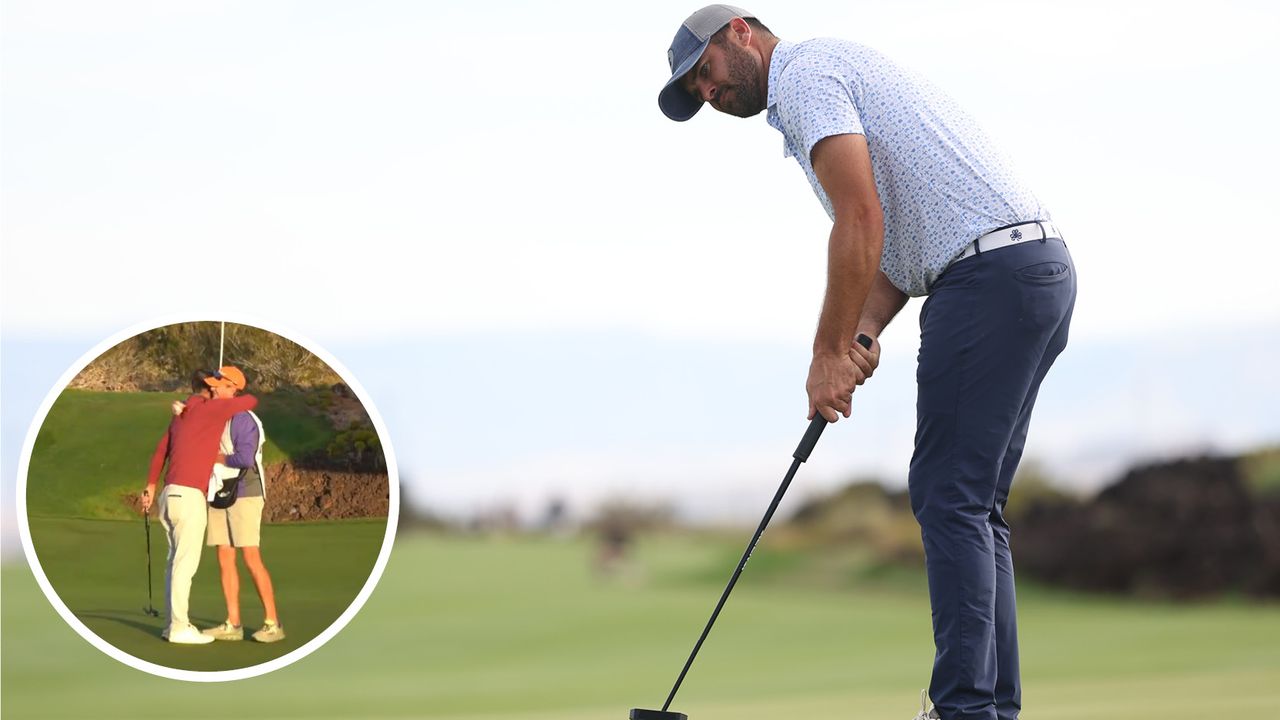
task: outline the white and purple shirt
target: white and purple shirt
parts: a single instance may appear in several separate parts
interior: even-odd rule
[[[260,435],[257,423],[248,411],[234,415],[230,421],[230,434],[234,450],[232,454],[226,455],[226,465],[233,468],[245,469],[254,467],[259,446]]]
[[[247,497],[266,496],[261,464],[263,441],[260,422],[252,412],[242,412],[232,416],[224,430],[222,445],[225,457],[225,467],[237,472],[231,477],[239,477],[238,496]]]
[[[880,268],[897,288],[911,296],[926,295],[937,276],[976,238],[1001,226],[1052,218],[1032,192],[1017,179],[1006,159],[997,152],[981,129],[947,96],[919,76],[896,65],[876,51],[856,43],[835,39],[816,39],[799,43],[779,42],[773,51],[768,78],[768,123],[784,135],[784,155],[796,158],[829,216],[834,220],[834,210],[811,165],[811,150],[820,139],[839,134],[865,135],[884,218],[884,243]]]

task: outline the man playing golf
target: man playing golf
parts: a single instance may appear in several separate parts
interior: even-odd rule
[[[1077,288],[1072,261],[1048,213],[973,121],[937,88],[867,47],[840,39],[783,42],[744,9],[716,4],[697,11],[681,25],[667,54],[672,75],[659,94],[659,107],[670,120],[687,121],[706,103],[723,113],[749,118],[767,109],[767,123],[783,134],[785,155],[796,159],[833,222],[828,242],[827,284],[806,385],[810,418],[815,412],[832,422],[850,414],[852,393],[878,366],[880,344],[865,349],[853,341],[859,333],[876,338],[911,296],[929,296],[921,311],[916,440],[909,476],[911,503],[923,533],[936,652],[929,692],[936,706],[916,718],[1013,720],[1021,708],[1013,567],[1003,512],[1040,383],[1065,345]]]
[[[251,636],[259,642],[275,642],[285,638],[284,630],[278,621],[272,581],[260,554],[260,531],[266,491],[266,481],[262,463],[262,449],[265,442],[265,432],[259,418],[250,410],[235,414],[225,425],[214,469],[215,475],[229,476],[228,480],[237,485],[234,502],[227,508],[210,506],[208,510],[207,545],[217,548],[221,582],[227,609],[227,619],[220,625],[204,630],[204,634],[218,640],[243,640],[244,632],[241,622],[239,598],[240,581],[237,563],[237,547],[243,552],[245,563],[264,608],[264,625]],[[218,380],[210,385],[216,399],[233,398],[248,385],[244,374],[237,368],[229,366],[220,369]]]
[[[206,389],[189,397],[181,414],[173,418],[166,432],[159,440],[151,461],[148,482],[140,500],[143,512],[150,512],[160,472],[165,469],[165,486],[159,498],[159,516],[166,533],[169,549],[166,568],[166,601],[168,626],[162,634],[170,643],[201,644],[211,642],[215,639],[202,633],[189,622],[188,609],[191,584],[198,567],[207,520],[207,492],[223,429],[228,420],[237,413],[254,409],[258,400],[252,395],[221,399],[214,398],[211,388],[222,380],[220,372],[203,380]]]

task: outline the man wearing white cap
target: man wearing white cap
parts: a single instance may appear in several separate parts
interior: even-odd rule
[[[716,4],[697,11],[681,25],[667,54],[671,75],[659,94],[659,107],[671,120],[688,121],[705,103],[726,114],[749,118],[767,109],[767,123],[782,134],[784,155],[796,159],[833,223],[828,242],[827,284],[806,385],[809,410],[833,422],[850,414],[852,393],[879,365],[880,343],[866,350],[853,340],[860,333],[876,339],[910,296],[929,296],[922,309],[915,448],[908,476],[912,506],[923,532],[936,652],[929,693],[936,705],[917,718],[1014,720],[1021,707],[1013,568],[1004,509],[1024,444],[1038,387],[1065,344],[1076,294],[1075,268],[1050,215],[974,122],[938,89],[868,47],[838,39],[783,42],[747,10]]]

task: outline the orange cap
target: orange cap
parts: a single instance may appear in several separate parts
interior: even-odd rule
[[[205,378],[204,382],[211,387],[227,386],[231,386],[238,390],[244,390],[247,384],[245,376],[241,370],[233,366],[223,366],[217,372],[210,376]]]

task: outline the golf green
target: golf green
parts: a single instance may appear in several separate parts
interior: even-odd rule
[[[351,604],[369,576],[384,538],[384,520],[277,524],[264,526],[263,558],[271,574],[286,639],[278,643],[222,642],[206,646],[183,646],[163,642],[159,635],[164,627],[164,582],[166,543],[162,529],[155,522],[151,526],[153,598],[161,617],[148,617],[146,538],[142,520],[120,521],[61,518],[32,518],[30,522],[34,547],[50,583],[73,614],[99,637],[130,655],[171,668],[200,671],[226,670],[259,664],[293,651],[322,632]],[[192,587],[190,607],[192,622],[201,627],[214,626],[226,617],[215,552],[206,548]],[[242,621],[249,633],[259,627],[264,616],[246,569],[240,564]]]
[[[170,420],[169,404],[183,393],[116,393],[67,390],[60,394],[42,425],[32,453],[26,491],[31,538],[43,571],[63,603],[92,633],[129,655],[167,667],[195,671],[219,671],[258,665],[299,648],[329,627],[355,599],[374,567],[385,533],[385,519],[263,525],[262,556],[271,575],[286,639],[269,645],[246,641],[192,647],[165,643],[159,638],[164,625],[167,542],[158,521],[151,520],[151,597],[148,601],[146,533],[143,520],[130,504],[144,486],[151,453]],[[267,429],[266,461],[284,461],[321,450],[334,431],[299,392],[280,391],[263,397],[259,412]],[[205,549],[193,584],[189,607],[192,621],[202,627],[214,626],[226,618],[215,551]],[[248,572],[240,563],[242,622],[250,633],[262,623],[262,606]],[[161,615],[153,618],[143,610],[151,602]]]
[[[286,668],[230,686],[186,683],[157,678],[118,664],[74,636],[43,601],[24,567],[4,567],[3,714],[23,718],[169,718],[181,706],[183,718],[429,718],[485,720],[620,719],[634,706],[659,707],[728,574],[740,540],[679,537],[642,539],[633,569],[616,579],[600,579],[591,572],[592,545],[579,540],[474,538],[402,535],[378,590],[348,628],[318,651]],[[1026,716],[1052,720],[1116,720],[1147,716],[1170,720],[1262,716],[1280,709],[1280,606],[1233,601],[1187,605],[1086,597],[1024,586],[1021,601]],[[915,576],[824,589],[787,583],[748,569],[674,704],[695,719],[793,717],[807,720],[910,717],[932,662],[928,603]]]

